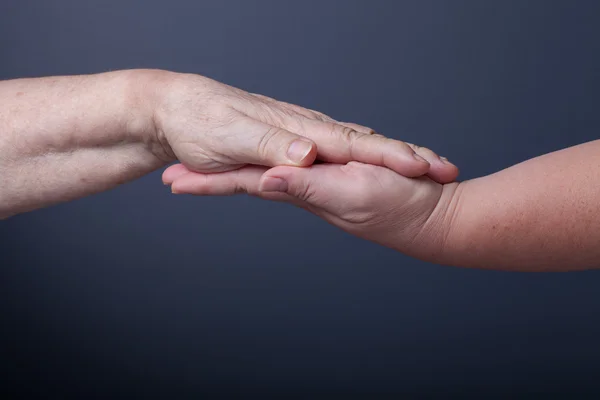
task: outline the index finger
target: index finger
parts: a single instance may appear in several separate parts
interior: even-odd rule
[[[348,124],[341,124],[333,122],[303,119],[302,123],[303,127],[302,134],[316,143],[317,147],[317,158],[328,163],[344,164],[352,161],[356,161],[388,168],[406,177],[416,177],[421,176],[429,172],[430,164],[407,144],[403,142],[378,135],[358,131]]]

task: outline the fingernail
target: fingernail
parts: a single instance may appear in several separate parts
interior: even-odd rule
[[[428,161],[426,160],[418,154],[417,153],[413,153],[413,157],[418,161],[428,163]]]
[[[296,140],[289,146],[287,154],[290,160],[296,163],[301,163],[306,157],[312,149],[312,143],[304,140]]]
[[[283,179],[275,177],[266,177],[262,182],[259,188],[259,191],[268,192],[286,192],[288,188],[287,182]]]
[[[179,194],[182,192],[176,191],[172,186],[171,189],[172,194]]]

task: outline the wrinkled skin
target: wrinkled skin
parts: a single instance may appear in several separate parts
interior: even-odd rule
[[[355,124],[339,122],[321,113],[301,107],[243,91],[198,75],[177,74],[166,79],[161,93],[168,93],[153,104],[156,133],[164,151],[167,161],[179,160],[191,171],[210,173],[235,170],[248,165],[275,166],[279,165],[308,166],[316,160],[329,163],[343,164],[354,161],[387,167],[404,176],[411,177],[427,175],[434,180],[443,183],[452,181],[457,175],[456,167],[439,157],[431,150],[378,135],[370,128]]]
[[[427,176],[440,183],[455,179],[457,169],[429,150],[375,134],[372,129],[352,123],[342,123],[320,113],[234,88],[202,76],[158,70],[125,70],[91,75],[18,79],[0,82],[0,97],[3,101],[0,113],[0,167],[2,174],[2,189],[0,193],[0,219],[104,191],[133,180],[178,160],[188,169],[200,173],[218,173],[241,170],[254,166],[285,166],[308,167],[316,161],[343,164],[354,161],[383,166],[407,177]]]

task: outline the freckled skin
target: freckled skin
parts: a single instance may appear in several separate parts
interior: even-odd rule
[[[600,141],[594,141],[538,157],[485,177],[461,183],[455,199],[454,221],[440,262],[457,266],[532,271],[561,271],[600,268]]]

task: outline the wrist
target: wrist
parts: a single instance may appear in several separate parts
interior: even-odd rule
[[[153,156],[166,164],[175,161],[176,157],[161,126],[158,115],[164,107],[164,103],[171,84],[177,74],[169,71],[144,69],[123,71],[127,89],[126,94],[128,107],[130,111],[126,130],[128,135],[136,141],[144,143],[146,148]]]
[[[451,247],[454,246],[455,240],[454,239],[458,233],[456,230],[460,213],[460,205],[464,190],[467,182],[455,182],[443,185],[439,199],[434,208],[419,232],[412,244],[413,251],[415,252],[414,256],[425,261],[432,262],[438,264],[453,264],[451,255],[454,254]]]

